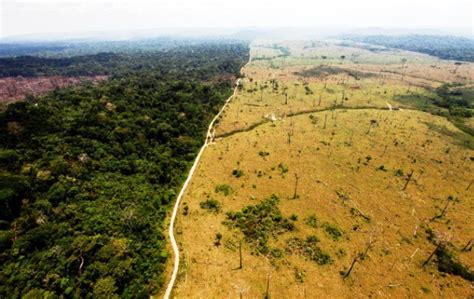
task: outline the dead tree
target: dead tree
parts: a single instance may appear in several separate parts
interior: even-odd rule
[[[319,107],[321,104],[321,94],[320,92],[318,105]]]
[[[325,117],[323,129],[326,129],[327,118],[327,114],[325,114]]]
[[[431,260],[437,252],[442,245],[441,244],[440,242],[435,249],[430,255],[424,262],[422,265],[422,267],[425,267]]]
[[[471,181],[467,187],[466,190],[467,192],[469,190],[474,181],[474,180],[471,180]]]
[[[345,279],[349,276],[352,271],[355,264],[358,260],[359,259],[359,255],[356,255],[356,256],[353,260],[347,272],[344,274],[343,279]]]
[[[412,169],[411,172],[408,174],[406,182],[402,190],[406,190],[407,187],[411,180],[413,176],[414,171]]]
[[[473,246],[473,239],[470,239],[467,243],[461,250],[463,252],[471,251]]]
[[[297,189],[298,185],[299,177],[297,173],[295,173],[295,185],[293,197],[292,199],[296,199],[297,197]]]
[[[345,279],[349,276],[353,269],[356,263],[357,262],[365,259],[368,253],[368,252],[373,246],[376,240],[372,240],[372,237],[370,237],[364,252],[358,253],[353,260],[347,272],[344,274],[343,279]]]
[[[442,218],[445,214],[451,201],[450,197],[448,197],[448,200],[445,206],[439,214],[434,216],[434,217],[429,220],[432,221],[433,221],[437,219]]]
[[[239,244],[239,268],[237,269],[243,269],[243,265],[242,250],[242,240]]]
[[[270,285],[271,273],[269,272],[267,276],[267,280],[266,291],[264,297],[265,299],[269,299],[270,298],[269,291]]]

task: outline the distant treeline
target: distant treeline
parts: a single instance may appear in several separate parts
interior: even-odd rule
[[[31,56],[23,56],[0,58],[0,77],[21,76],[28,77],[57,75],[62,76],[82,76],[105,75],[123,76],[132,72],[152,71],[161,75],[176,73],[186,76],[188,70],[198,71],[202,79],[210,79],[225,72],[233,70],[236,66],[233,60],[226,59],[226,57],[241,54],[241,44],[236,43],[228,44],[206,44],[201,45],[181,46],[169,50],[157,51],[145,51],[118,53],[111,52],[68,57],[50,58]]]
[[[347,36],[343,39],[359,42],[412,51],[423,53],[438,57],[444,59],[467,61],[474,62],[474,40],[469,38],[450,36],[420,35],[405,35],[399,36],[377,35],[373,35],[371,36]]]
[[[168,256],[164,220],[204,139],[208,123],[232,91],[232,82],[248,59],[248,47],[244,43],[185,46],[164,52],[142,55],[104,54],[56,60],[45,60],[33,57],[19,58],[22,74],[50,74],[56,72],[67,74],[84,74],[91,65],[93,72],[113,73],[111,79],[95,84],[56,90],[41,98],[31,98],[10,105],[0,111],[0,285],[0,298],[148,298],[163,288],[165,265]]]

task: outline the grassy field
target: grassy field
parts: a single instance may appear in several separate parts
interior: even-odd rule
[[[474,205],[472,179],[474,154],[472,136],[462,131],[446,109],[436,105],[438,87],[449,81],[472,87],[472,64],[454,65],[454,61],[443,61],[425,55],[402,51],[370,51],[361,47],[340,46],[327,42],[275,42],[259,41],[251,48],[253,60],[244,70],[246,77],[243,86],[218,123],[216,142],[207,148],[181,206],[176,228],[182,260],[179,278],[174,294],[178,298],[261,298],[267,295],[271,298],[425,297],[466,298],[473,295],[472,287],[474,255],[472,249]],[[458,120],[465,126],[473,126],[471,117]]]

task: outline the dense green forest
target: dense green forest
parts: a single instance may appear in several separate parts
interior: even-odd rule
[[[408,35],[394,36],[384,35],[358,36],[347,36],[343,39],[348,40],[383,46],[392,48],[396,48],[423,53],[438,57],[443,59],[447,59],[474,62],[474,40],[469,38],[450,36],[420,35]]]
[[[227,54],[232,55],[235,49],[231,46],[223,48],[216,42],[196,45],[182,45],[159,51],[130,51],[121,53],[105,52],[95,54],[65,57],[52,57],[20,56],[0,58],[0,77],[19,76],[27,77],[57,75],[68,76],[82,76],[101,75],[126,76],[131,72],[137,72],[150,71],[156,74],[178,74],[187,76],[188,69],[198,73],[201,79],[206,80],[236,67],[237,63],[231,59],[226,59]],[[206,56],[202,57],[204,51]]]
[[[170,50],[144,54],[107,54],[70,58],[68,67],[57,61],[10,65],[19,72],[30,72],[34,74],[68,71],[78,74],[87,70],[82,61],[96,65],[98,70],[106,70],[112,79],[99,83],[54,91],[45,96],[11,104],[0,111],[0,264],[0,298],[117,298],[146,298],[162,287],[164,267],[168,255],[165,244],[163,221],[198,150],[204,140],[207,124],[231,92],[233,81],[248,58],[247,44],[222,44],[181,46]]]

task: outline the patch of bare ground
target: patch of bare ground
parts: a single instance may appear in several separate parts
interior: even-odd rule
[[[51,90],[64,87],[77,85],[84,81],[98,82],[107,79],[107,76],[72,77],[53,76],[35,77],[20,77],[10,77],[0,78],[0,102],[12,102],[24,99],[25,96],[30,95],[37,96],[42,95]]]

